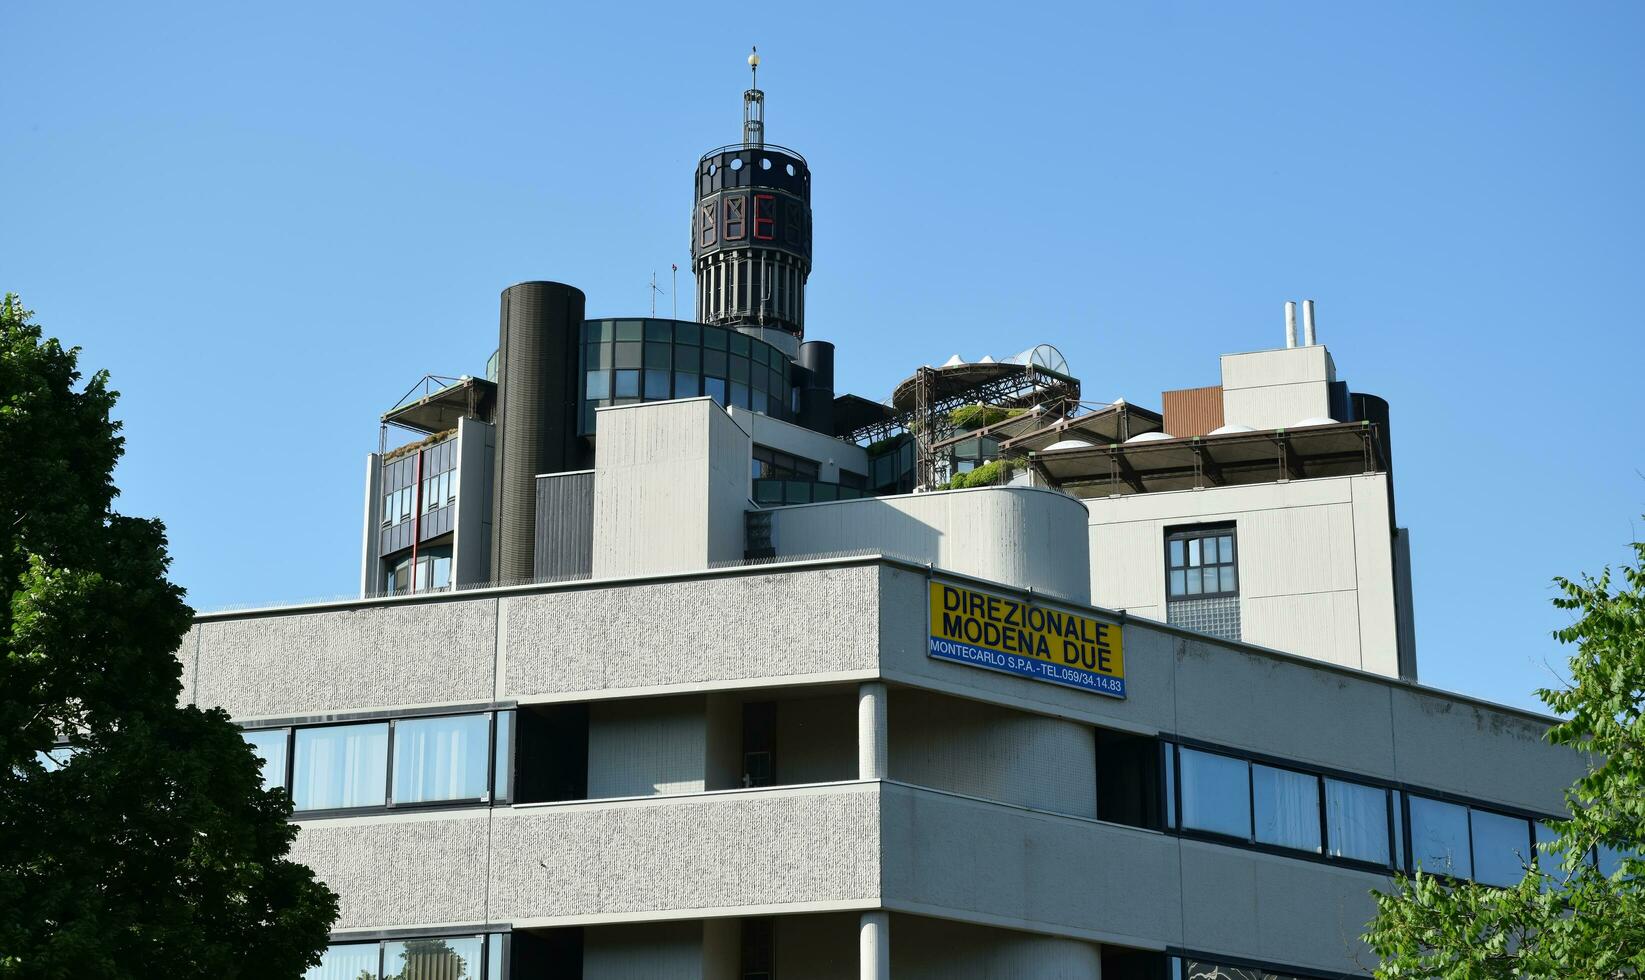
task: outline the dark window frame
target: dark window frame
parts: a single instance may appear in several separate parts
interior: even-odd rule
[[[1164,583],[1167,603],[1219,598],[1237,598],[1240,594],[1241,573],[1239,567],[1239,557],[1241,553],[1236,522],[1228,521],[1166,527],[1163,535]],[[1233,569],[1234,585],[1233,590],[1221,590],[1219,573],[1219,591],[1173,594],[1171,587],[1172,571],[1186,571],[1190,568],[1201,569],[1206,567],[1228,567]],[[1233,550],[1233,559],[1209,564],[1192,565],[1187,562],[1188,541],[1228,537]],[[1171,544],[1179,541],[1184,545],[1185,563],[1180,566],[1172,565]]]

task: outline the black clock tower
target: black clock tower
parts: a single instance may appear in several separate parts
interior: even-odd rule
[[[704,155],[697,164],[691,242],[692,266],[696,277],[697,319],[705,323],[780,331],[800,340],[804,335],[805,286],[811,267],[810,173],[805,159],[795,151],[764,142],[763,93],[757,86],[758,54],[748,56],[755,83],[744,94],[743,142],[721,147]]]

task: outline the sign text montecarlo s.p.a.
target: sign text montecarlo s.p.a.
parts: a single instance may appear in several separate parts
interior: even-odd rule
[[[1125,698],[1122,627],[1055,608],[933,580],[930,584],[930,657],[996,670],[1118,698]]]

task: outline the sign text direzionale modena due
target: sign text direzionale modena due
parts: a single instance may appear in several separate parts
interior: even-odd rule
[[[933,580],[930,584],[930,656],[986,669],[996,670],[1118,698],[1125,698],[1122,627],[1059,609]]]

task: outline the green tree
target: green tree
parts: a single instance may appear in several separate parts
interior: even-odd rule
[[[1595,980],[1645,976],[1645,862],[1638,859],[1645,836],[1645,543],[1634,543],[1635,563],[1620,569],[1620,583],[1614,583],[1611,571],[1576,581],[1559,578],[1555,606],[1573,612],[1573,624],[1554,633],[1561,642],[1575,645],[1568,688],[1537,692],[1551,710],[1567,719],[1549,730],[1550,741],[1591,753],[1589,772],[1566,792],[1570,819],[1552,823],[1558,840],[1542,848],[1518,886],[1502,889],[1419,874],[1396,880],[1392,892],[1377,895],[1378,912],[1365,939],[1381,960],[1375,975],[1380,978],[1454,978],[1458,980]],[[1590,861],[1596,850],[1623,858],[1609,877]]]
[[[124,448],[105,371],[81,382],[77,351],[45,338],[13,294],[0,301],[0,602],[0,977],[133,977],[294,978],[317,960],[337,911],[336,897],[305,868],[285,859],[296,832],[284,790],[264,791],[259,762],[224,712],[181,705],[181,665],[175,654],[193,618],[180,589],[165,579],[169,561],[162,524],[115,514],[113,469]]]

